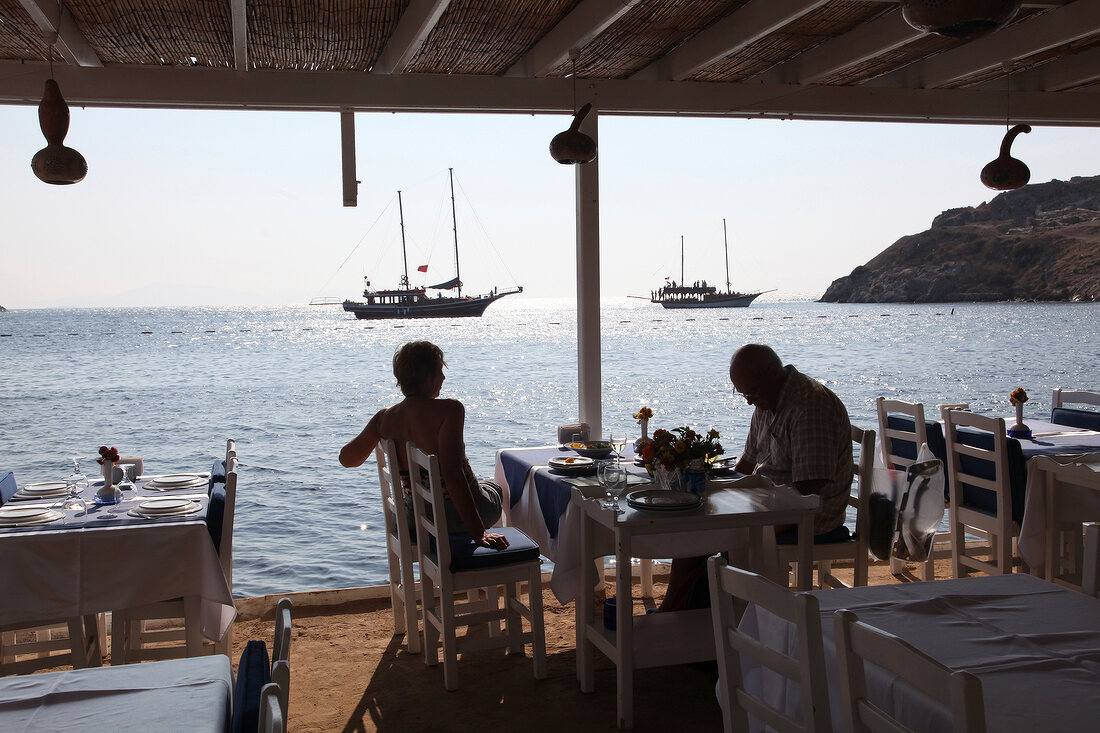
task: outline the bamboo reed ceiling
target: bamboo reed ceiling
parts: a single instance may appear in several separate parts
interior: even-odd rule
[[[574,75],[603,94],[605,108],[621,113],[784,114],[782,99],[791,100],[788,113],[827,118],[936,118],[985,121],[982,95],[1010,86],[1040,96],[1020,102],[1067,124],[1100,120],[1100,3],[1096,0],[1027,0],[1011,24],[992,34],[971,41],[921,33],[904,24],[898,3],[887,0],[58,0],[0,0],[0,103],[32,103],[30,75],[51,59],[70,96],[88,90],[85,103],[151,105],[361,109],[372,105],[392,109],[499,109],[503,111],[547,111],[571,107],[567,88],[550,82]],[[685,82],[683,96],[655,85]],[[776,85],[769,93],[754,94],[752,85]],[[188,81],[186,68],[207,73]],[[708,87],[722,100],[707,102]],[[890,96],[874,95],[872,89],[890,90]]]

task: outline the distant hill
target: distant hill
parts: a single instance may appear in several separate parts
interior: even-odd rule
[[[1100,175],[1031,185],[1001,194],[980,206],[947,210],[935,218],[929,230],[902,238],[864,265],[856,267],[851,274],[833,281],[820,302],[936,302],[1026,300],[1055,301],[1100,301]]]

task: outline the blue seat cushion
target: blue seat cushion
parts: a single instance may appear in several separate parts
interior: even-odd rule
[[[208,491],[211,491],[216,483],[225,483],[226,479],[226,470],[225,461],[221,459],[215,459],[215,460],[211,469],[208,484]]]
[[[1100,412],[1081,409],[1059,407],[1052,409],[1050,422],[1055,424],[1091,430],[1100,431]]]
[[[1025,502],[1026,478],[1026,464],[1019,441],[1012,439],[1007,439],[1007,465],[1011,495],[1012,520],[1018,523],[1022,522]],[[991,516],[996,516],[997,512],[995,492],[962,482],[963,505],[983,512]],[[959,469],[968,474],[990,480],[995,480],[995,468],[993,462],[972,456],[959,455]],[[992,433],[961,426],[957,431],[958,440],[963,444],[991,451],[994,446],[994,437]]]
[[[206,523],[216,551],[220,554],[220,546],[226,497],[226,487],[224,483],[217,483],[211,488]]]
[[[509,548],[500,551],[476,545],[468,533],[453,533],[449,535],[452,559],[451,568],[452,572],[485,568],[537,559],[540,554],[539,546],[524,533],[515,527],[491,528],[491,532],[502,535],[509,541]]]
[[[10,501],[12,497],[18,490],[18,487],[13,472],[9,471],[0,478],[0,505]]]
[[[813,544],[832,544],[850,541],[854,536],[846,526],[842,525],[833,530],[823,533],[815,535],[813,539]],[[798,527],[794,526],[776,535],[776,545],[790,545],[797,544],[798,538]]]
[[[231,733],[252,733],[258,730],[259,711],[262,687],[271,681],[269,656],[265,642],[261,640],[250,640],[241,655],[234,691]]]

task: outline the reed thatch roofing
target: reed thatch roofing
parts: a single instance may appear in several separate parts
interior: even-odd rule
[[[572,74],[578,78],[577,95],[605,114],[679,114],[839,119],[1004,122],[1010,87],[1012,117],[1033,123],[1087,125],[1100,123],[1100,1],[1040,0],[1025,3],[1011,23],[991,35],[968,41],[921,33],[906,25],[897,2],[883,0],[303,0],[0,0],[0,103],[37,104],[52,56],[53,72],[71,103],[98,105],[340,110],[570,111],[573,107]],[[43,34],[58,33],[52,48]]]

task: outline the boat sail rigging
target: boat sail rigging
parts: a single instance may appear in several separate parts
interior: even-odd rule
[[[758,297],[767,291],[748,293],[737,292],[731,289],[726,220],[723,218],[723,232],[726,273],[726,292],[719,291],[717,287],[707,285],[705,280],[689,285],[685,282],[684,257],[684,237],[681,235],[681,276],[679,284],[674,281],[652,292],[650,301],[662,305],[665,309],[747,307]]]
[[[391,319],[445,317],[480,317],[492,302],[509,295],[523,292],[522,286],[502,291],[495,288],[488,294],[472,296],[463,296],[461,278],[454,189],[453,168],[449,168],[449,173],[453,231],[455,276],[444,282],[426,287],[413,287],[409,280],[402,192],[398,191],[398,202],[402,247],[403,274],[396,290],[372,290],[368,277],[364,278],[366,286],[363,292],[363,301],[344,300],[342,309],[355,315],[359,319]],[[434,297],[428,297],[426,289],[440,291],[455,290],[456,294],[452,296],[440,292]]]

